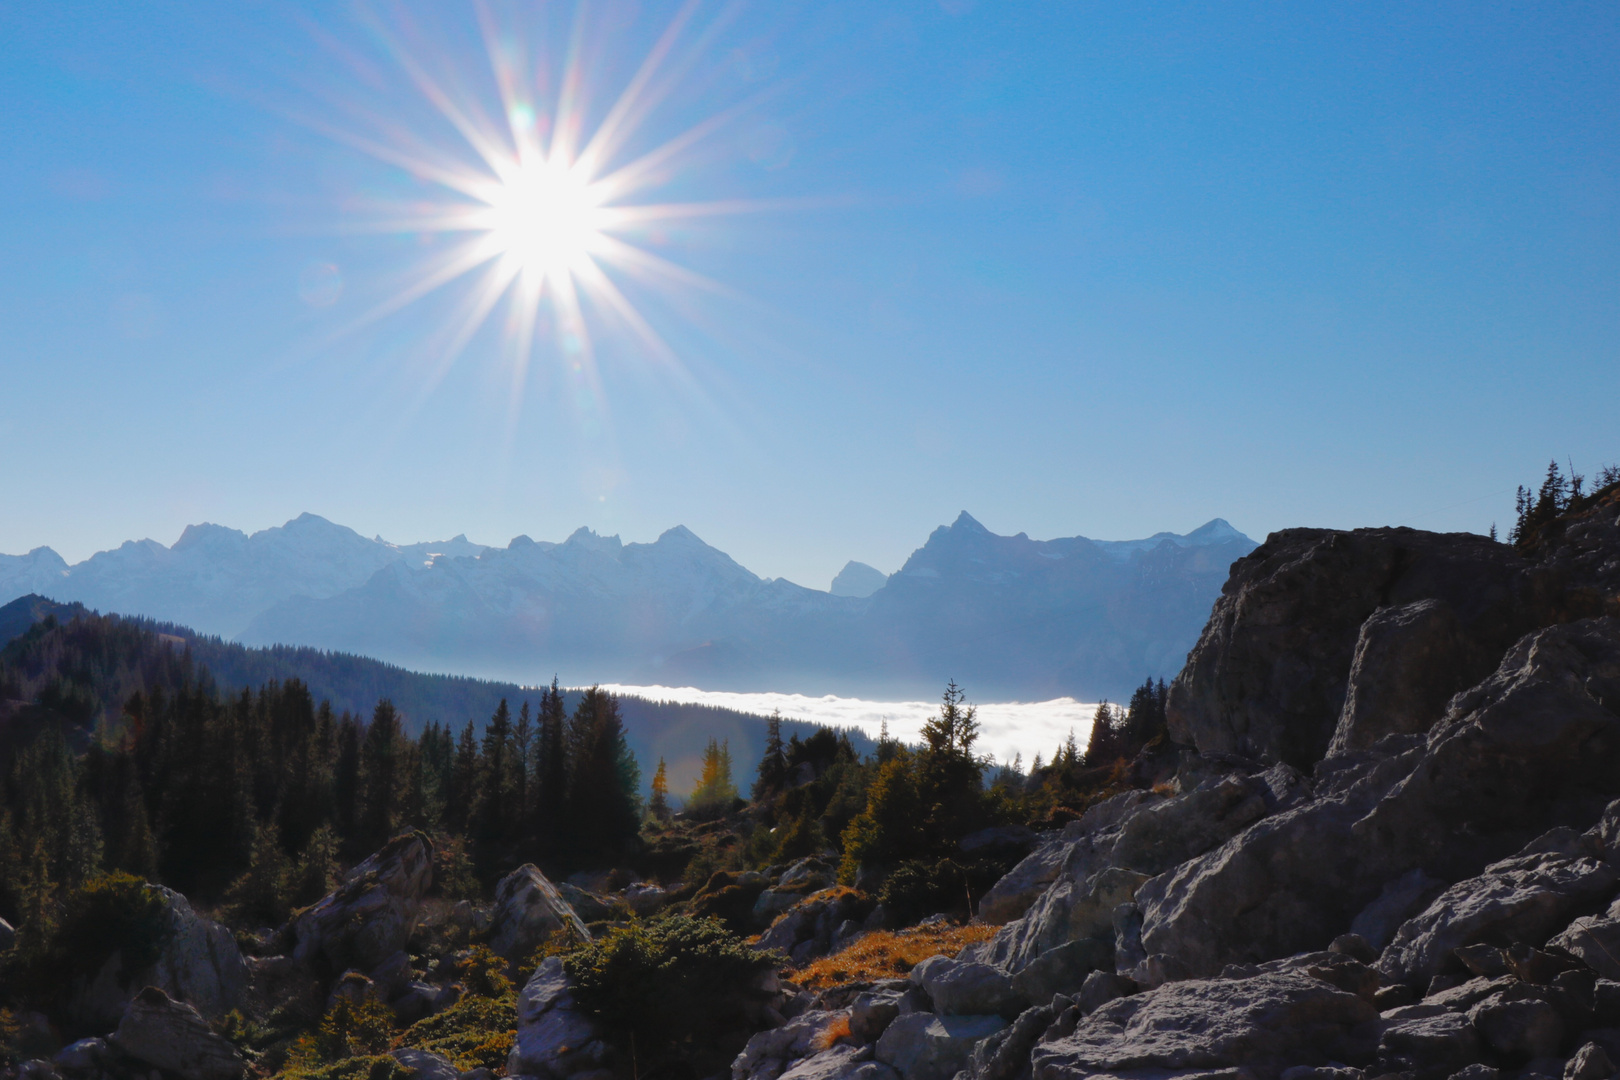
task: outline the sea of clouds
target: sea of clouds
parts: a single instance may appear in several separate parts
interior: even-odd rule
[[[862,730],[876,740],[885,721],[891,735],[909,743],[919,742],[922,724],[939,713],[939,702],[915,701],[883,702],[833,696],[812,697],[798,694],[707,691],[691,687],[618,685],[604,686],[613,693],[652,700],[708,705],[764,715],[780,710],[782,717]],[[1046,761],[1071,732],[1082,750],[1086,744],[1096,706],[1065,697],[1041,702],[973,703],[981,729],[975,750],[993,756],[998,763],[1010,763],[1019,755],[1026,770],[1038,753]]]

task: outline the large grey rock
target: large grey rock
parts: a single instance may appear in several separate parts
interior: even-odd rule
[[[496,888],[490,947],[496,953],[510,960],[524,960],[557,931],[566,930],[579,941],[590,941],[590,935],[584,923],[562,897],[558,890],[533,863],[522,865],[500,881]]]
[[[1563,1074],[1563,1080],[1604,1080],[1616,1071],[1614,1066],[1607,1052],[1595,1042],[1587,1042],[1569,1059]]]
[[[412,832],[395,838],[355,867],[341,886],[311,906],[295,914],[280,936],[291,941],[291,954],[315,969],[336,973],[351,968],[369,972],[405,947],[420,918],[422,900],[432,881],[433,842],[422,832]]]
[[[1379,1065],[1388,1072],[1456,1072],[1479,1061],[1482,1055],[1481,1041],[1468,1014],[1446,1010],[1443,1006],[1425,1004],[1395,1011],[1396,1015],[1387,1014],[1380,1038]]]
[[[1612,895],[1620,878],[1620,869],[1602,859],[1588,839],[1565,827],[1544,835],[1517,856],[1489,865],[1481,875],[1459,882],[1444,891],[1420,914],[1401,926],[1380,958],[1378,968],[1391,980],[1425,984],[1451,961],[1454,950],[1483,940],[1518,941],[1539,945],[1574,916]]]
[[[1006,1021],[999,1016],[938,1016],[924,1011],[899,1017],[890,1025],[876,1044],[875,1055],[879,1061],[891,1066],[907,1080],[949,1080],[966,1065],[975,1044],[1006,1026]]]
[[[205,1018],[216,1019],[242,1003],[249,981],[249,969],[229,929],[196,913],[185,896],[163,886],[146,886],[160,896],[164,905],[157,962],[140,970],[129,970],[122,949],[109,955],[93,978],[76,990],[68,1011],[81,1027],[105,1030],[117,1023],[134,994],[144,986],[157,986],[171,997],[194,1006]]]
[[[1138,892],[1144,953],[1176,955],[1194,975],[1217,974],[1226,963],[1255,961],[1325,946],[1393,880],[1416,868],[1452,881],[1472,876],[1553,825],[1586,825],[1599,817],[1620,783],[1620,620],[1602,617],[1536,631],[1512,646],[1494,675],[1455,697],[1427,737],[1390,735],[1376,748],[1324,760],[1316,771],[1316,794],[1310,803],[1263,818],[1223,846],[1150,881]]]
[[[1260,787],[1235,774],[1207,779],[1193,790],[1138,810],[1121,823],[1121,834],[1110,855],[1110,864],[1151,876],[1165,871],[1192,857],[1217,847],[1268,812]]]
[[[608,1048],[595,1021],[586,1014],[574,1008],[573,986],[560,957],[552,956],[542,962],[520,992],[517,1005],[518,1022],[513,1047],[508,1056],[507,1071],[509,1075],[561,1078],[599,1069],[608,1059]]]
[[[927,992],[936,1012],[945,1015],[1001,1015],[1009,1019],[1017,1015],[1031,1003],[1014,988],[1013,981],[1006,973],[987,964],[961,961],[942,955],[935,955],[915,965],[910,975],[911,981]]]
[[[1300,973],[1278,971],[1244,979],[1193,980],[1171,983],[1156,990],[1108,1002],[1080,1021],[1071,1034],[1035,1045],[1032,1055],[1034,1075],[1044,1080],[1094,1076],[1161,1078],[1240,1068],[1263,1080],[1274,1080],[1289,1066],[1369,1063],[1375,1050],[1377,1010],[1361,997]]]
[[[244,1061],[234,1046],[214,1032],[196,1009],[186,1003],[173,1000],[159,988],[150,986],[139,992],[129,1004],[110,1041],[125,1054],[186,1080],[237,1080],[244,1071]]]
[[[1451,694],[1466,682],[1466,676],[1479,665],[1471,655],[1470,643],[1450,605],[1443,600],[1425,599],[1402,605],[1378,608],[1360,627],[1347,686],[1346,700],[1327,751],[1329,755],[1373,747],[1384,735],[1423,733],[1439,719]]]
[[[1469,1012],[1471,1022],[1485,1042],[1497,1053],[1516,1056],[1521,1059],[1547,1057],[1556,1052],[1565,1032],[1564,1024],[1555,1007],[1546,1001],[1530,997],[1515,997],[1509,992],[1500,992],[1474,1005]]]

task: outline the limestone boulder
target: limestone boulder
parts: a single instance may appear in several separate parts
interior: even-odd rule
[[[1014,986],[1013,979],[1004,972],[988,964],[962,961],[938,954],[914,965],[909,979],[928,994],[936,1012],[942,1015],[999,1015],[1010,1020],[1024,1010],[1030,1003]]]
[[[925,1011],[901,1016],[891,1023],[876,1043],[875,1058],[895,1069],[905,1080],[951,1080],[967,1063],[975,1045],[1008,1025],[999,1015],[979,1016],[939,1016]]]
[[[524,960],[556,932],[565,931],[580,941],[589,941],[591,937],[584,923],[563,898],[555,885],[533,864],[523,864],[497,884],[489,945],[494,952],[510,960]]]
[[[173,1000],[158,987],[149,986],[139,992],[129,1004],[110,1042],[125,1054],[185,1080],[238,1080],[246,1069],[242,1057],[231,1043],[215,1033],[196,1009],[186,1003]]]
[[[351,968],[370,972],[405,947],[421,916],[422,902],[432,880],[433,844],[422,832],[412,832],[395,838],[355,867],[341,886],[311,906],[297,913],[277,937],[289,943],[289,953],[315,970],[335,974]]]
[[[1261,1080],[1274,1080],[1290,1067],[1341,1063],[1369,1065],[1376,1052],[1378,1012],[1366,999],[1299,972],[1273,972],[1247,978],[1192,980],[1170,983],[1155,990],[1110,1001],[1079,1021],[1071,1033],[1036,1045],[1032,1052],[1034,1075],[1046,1080],[1102,1075],[1125,1078],[1166,1078],[1241,1069]]]
[[[602,1068],[608,1058],[608,1049],[599,1027],[591,1017],[575,1008],[573,983],[560,958],[553,956],[542,962],[520,992],[517,1005],[518,1021],[514,1044],[507,1061],[507,1074],[552,1078],[556,1080]]]

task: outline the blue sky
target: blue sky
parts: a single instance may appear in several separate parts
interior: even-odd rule
[[[453,163],[476,160],[406,75],[401,49],[465,103],[500,111],[473,7],[271,3],[57,4],[0,6],[0,251],[0,552],[50,544],[72,560],[135,536],[172,542],[189,521],[261,529],[307,510],[386,538],[559,539],[580,525],[641,541],[681,522],[758,573],[823,587],[847,558],[893,570],[930,530],[966,508],[995,532],[1127,538],[1224,517],[1254,537],[1287,525],[1506,528],[1515,484],[1535,480],[1552,454],[1586,472],[1620,457],[1620,9],[1613,5],[896,3],[698,4],[671,54],[691,60],[623,146],[625,161],[723,113],[732,119],[682,154],[644,201],[766,204],[630,237],[721,288],[622,286],[673,359],[586,305],[597,383],[585,388],[544,314],[519,392],[504,304],[451,359],[435,349],[474,284],[467,277],[369,324],[356,323],[444,244],[410,228],[374,229],[387,207],[443,202],[445,189],[332,136],[411,135]],[[600,0],[579,19],[587,130],[600,119],[677,14],[676,4]],[[560,59],[576,14],[571,4],[489,6],[500,47]],[[540,115],[554,103],[539,74],[528,90]]]

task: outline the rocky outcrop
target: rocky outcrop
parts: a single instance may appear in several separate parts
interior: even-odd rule
[[[75,1022],[89,1029],[106,1031],[118,1022],[135,993],[147,985],[158,987],[169,996],[190,1005],[208,1019],[215,1019],[241,1004],[247,989],[249,973],[246,962],[229,929],[196,913],[185,896],[162,886],[147,886],[161,897],[164,907],[156,962],[139,970],[129,969],[125,950],[120,949],[109,955],[94,977],[77,989],[68,1010]]]
[[[1379,961],[1379,968],[1389,979],[1424,985],[1452,963],[1457,949],[1480,942],[1542,944],[1577,914],[1605,902],[1620,886],[1620,868],[1605,861],[1602,845],[1593,838],[1563,827],[1545,835],[1516,856],[1488,866],[1482,874],[1446,888],[1423,912],[1400,927]]]
[[[1316,797],[1301,806],[1263,819],[1226,844],[1144,884],[1139,894],[1142,950],[1176,956],[1188,974],[1216,974],[1226,963],[1258,961],[1325,946],[1396,879],[1417,869],[1446,881],[1472,876],[1552,826],[1591,824],[1617,788],[1620,765],[1620,620],[1602,617],[1536,631],[1511,647],[1497,672],[1450,702],[1446,715],[1421,743],[1415,736],[1389,736],[1376,749],[1330,757],[1316,769]]]
[[[531,863],[520,867],[499,882],[495,892],[495,906],[489,945],[494,952],[510,960],[523,960],[555,933],[565,930],[579,941],[589,941],[591,936],[584,923],[555,887],[535,865]]]
[[[760,937],[756,945],[759,949],[779,952],[796,964],[801,964],[842,947],[863,931],[864,922],[874,909],[875,901],[865,894],[843,887],[837,887],[798,897],[798,902],[780,915]],[[768,890],[761,898],[771,895]]]
[[[1114,1000],[1079,1021],[1071,1033],[1037,1045],[1032,1054],[1035,1075],[1044,1080],[1089,1076],[1144,1077],[1189,1076],[1239,1068],[1263,1080],[1273,1080],[1291,1066],[1370,1063],[1376,1052],[1377,1008],[1361,997],[1299,972],[1275,972],[1242,979],[1189,980],[1170,984],[1153,992]]]
[[[1341,531],[1300,528],[1279,532],[1235,564],[1203,634],[1170,689],[1167,712],[1172,738],[1204,752],[1237,754],[1262,761],[1283,761],[1307,770],[1324,756],[1349,702],[1352,719],[1365,718],[1376,703],[1389,702],[1404,710],[1399,726],[1418,731],[1439,716],[1422,712],[1486,675],[1511,642],[1529,630],[1558,620],[1551,584],[1512,549],[1483,537],[1388,528]],[[1402,636],[1445,658],[1445,669],[1428,672],[1379,665],[1400,647]],[[1351,704],[1350,679],[1361,643],[1369,655]],[[1444,610],[1390,612],[1428,599],[1444,604]],[[1347,743],[1365,736],[1366,722],[1351,725]],[[1363,639],[1363,625],[1385,610]]]
[[[129,1005],[111,1039],[112,1044],[127,1055],[186,1080],[238,1080],[245,1068],[244,1060],[232,1044],[215,1033],[194,1007],[173,1000],[159,988],[149,986],[136,995]]]
[[[432,881],[433,842],[422,832],[412,832],[395,838],[355,867],[341,886],[311,906],[298,912],[277,936],[286,950],[309,967],[334,975],[349,969],[370,972],[404,949],[420,917],[423,898]]]

